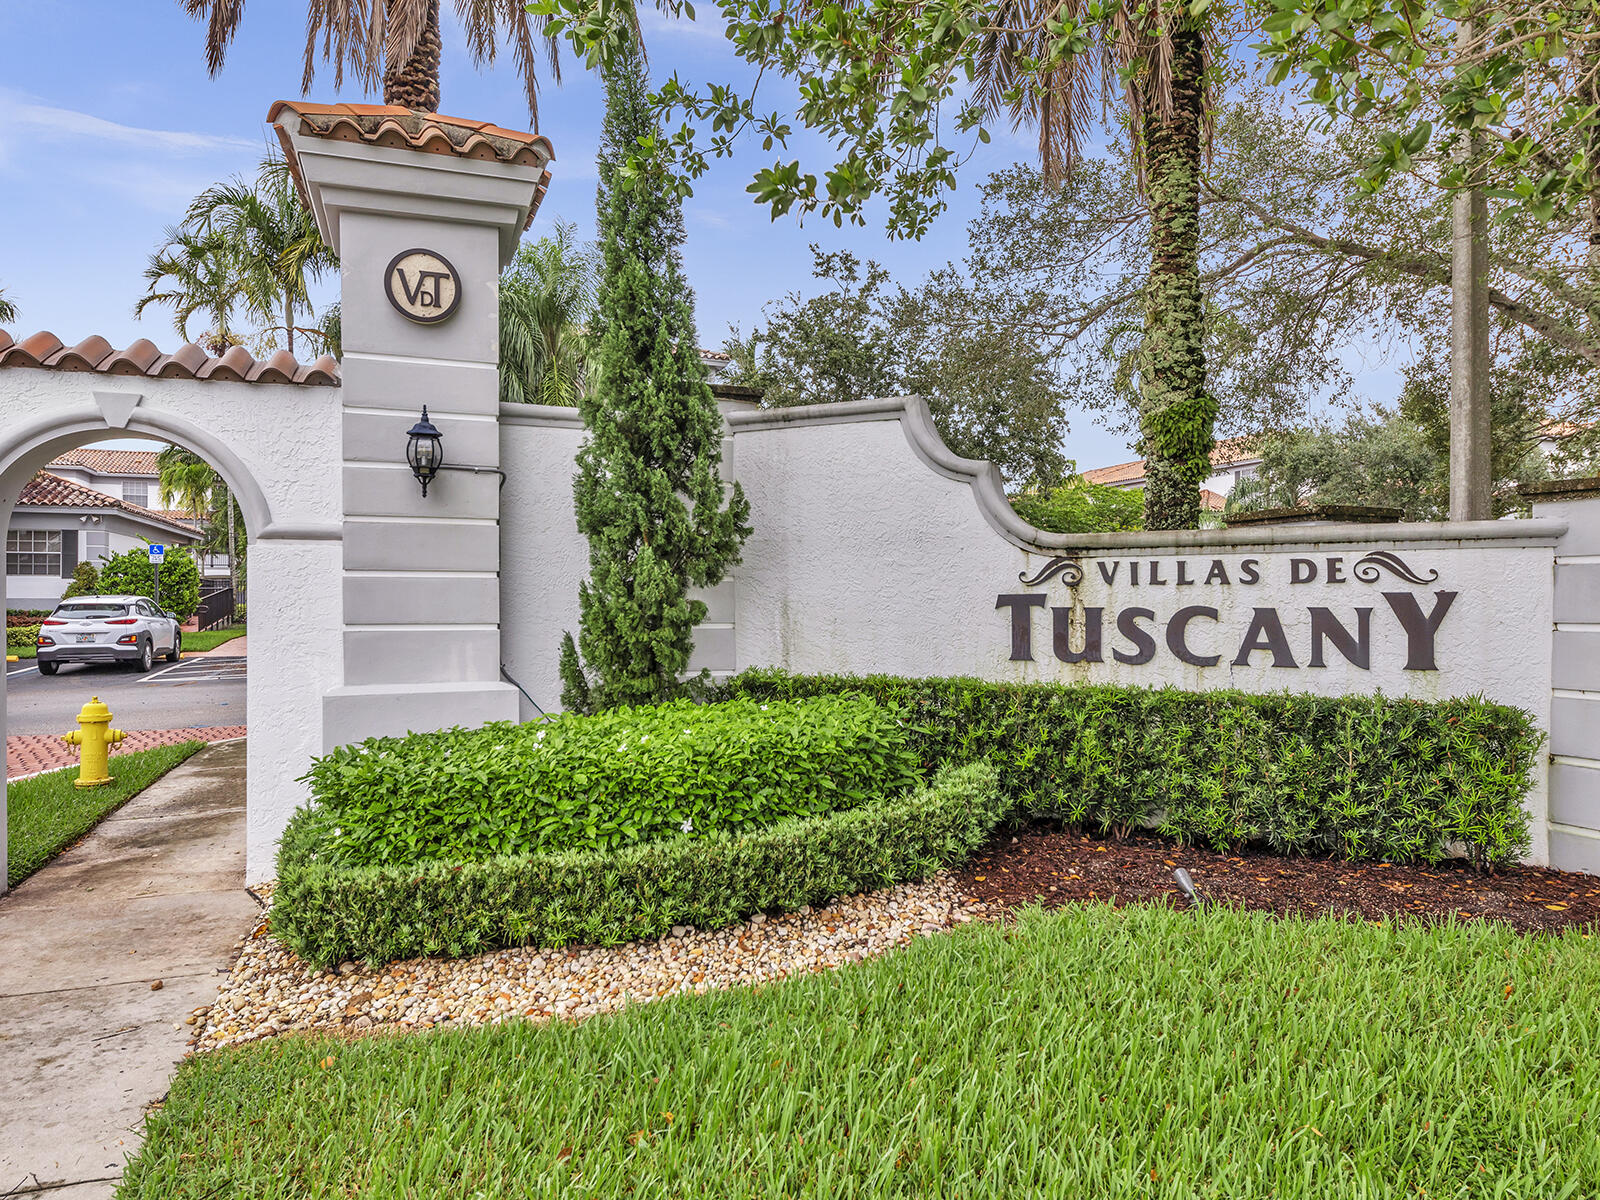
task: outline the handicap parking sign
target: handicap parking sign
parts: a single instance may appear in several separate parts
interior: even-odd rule
[[[149,563],[154,564],[160,564],[164,562],[165,547],[161,544],[150,544],[148,548]]]

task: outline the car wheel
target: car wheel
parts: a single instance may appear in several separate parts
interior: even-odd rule
[[[147,640],[142,643],[140,656],[135,665],[135,669],[140,672],[148,672],[152,667],[154,662],[153,641]]]
[[[182,644],[181,633],[174,635],[174,641],[172,650],[164,656],[167,662],[175,663],[179,661],[181,657],[181,650]]]
[[[59,668],[59,664],[55,662],[46,662],[42,661],[37,663],[37,670],[41,675],[50,676],[54,676],[57,672]]]

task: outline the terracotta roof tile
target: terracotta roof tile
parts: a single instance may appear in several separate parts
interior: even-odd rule
[[[1246,436],[1227,439],[1217,442],[1211,451],[1210,460],[1213,468],[1221,468],[1256,459],[1257,439]],[[1093,469],[1082,472],[1083,478],[1091,482],[1109,485],[1126,484],[1142,482],[1146,473],[1145,459]]]
[[[340,380],[337,360],[325,355],[309,365],[302,365],[282,351],[259,363],[242,347],[233,347],[221,358],[210,357],[203,348],[188,343],[168,356],[144,338],[121,351],[116,350],[103,338],[95,335],[69,348],[50,332],[39,332],[16,342],[8,332],[0,328],[0,367],[27,367],[119,375],[261,383],[290,383],[309,386],[338,386]]]
[[[171,526],[183,526],[186,519],[175,519],[159,511],[125,501],[66,479],[47,471],[41,471],[24,486],[16,507],[82,508],[119,510]]]
[[[77,468],[100,474],[138,475],[155,478],[158,474],[158,451],[110,450],[91,448],[80,448],[65,452],[48,464],[46,468]]]
[[[267,118],[276,131],[303,199],[306,193],[284,122],[298,117],[300,135],[339,141],[357,141],[387,147],[543,168],[529,213],[529,225],[547,192],[551,175],[548,165],[554,158],[553,146],[545,135],[503,128],[489,123],[418,111],[396,106],[356,104],[316,104],[300,101],[278,101],[271,106]]]

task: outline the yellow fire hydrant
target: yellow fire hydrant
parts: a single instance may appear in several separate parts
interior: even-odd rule
[[[74,786],[84,788],[99,786],[112,782],[108,769],[109,747],[125,740],[125,732],[110,727],[112,712],[95,696],[82,709],[78,715],[79,729],[63,735],[63,742],[81,747],[79,774]]]

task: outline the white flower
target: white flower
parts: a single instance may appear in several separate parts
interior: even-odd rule
[[[680,828],[682,832],[687,833],[693,832],[693,824],[691,819],[686,818],[681,824]]]
[[[764,705],[761,705],[759,710],[764,712],[768,710],[768,706]]]

